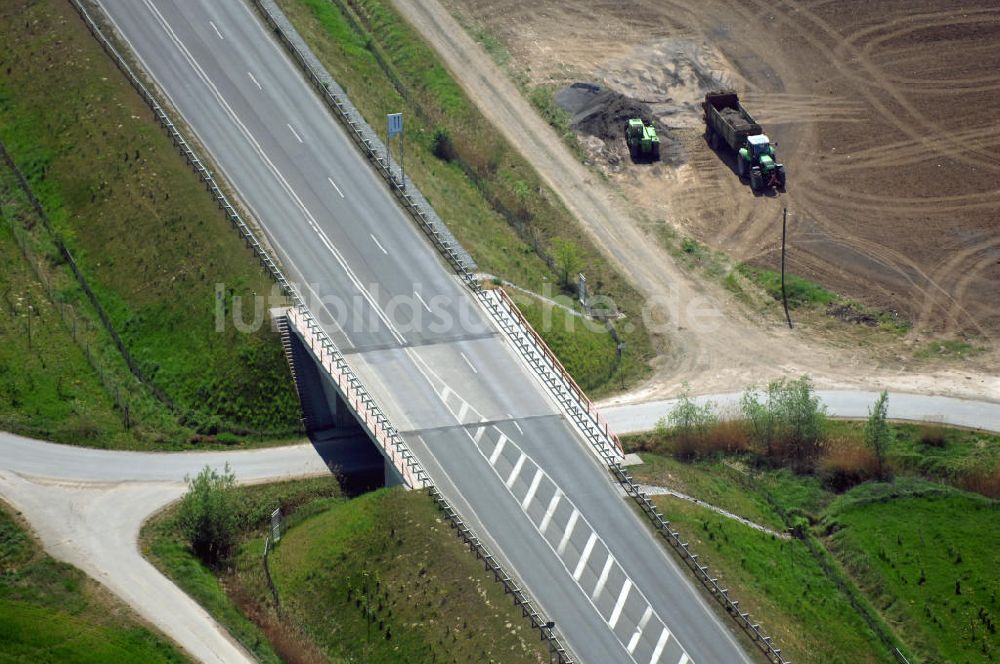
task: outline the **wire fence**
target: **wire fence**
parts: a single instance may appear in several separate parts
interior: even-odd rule
[[[112,340],[133,376],[140,382],[160,401],[175,413],[180,410],[165,394],[149,381],[138,364],[133,358],[67,247],[55,231],[42,205],[4,145],[0,142],[0,157],[16,180],[17,186],[32,209],[37,219],[42,223],[60,256],[70,269],[78,285],[87,298],[105,330]],[[81,318],[58,294],[27,241],[10,217],[9,225],[23,255],[72,334],[74,341],[78,341],[78,325],[83,324],[90,330],[90,320]],[[101,377],[101,381],[113,396],[116,404],[125,414],[129,411],[128,401],[121,395],[125,386],[111,379],[110,374],[95,357],[89,346],[89,335],[83,349],[88,361]]]

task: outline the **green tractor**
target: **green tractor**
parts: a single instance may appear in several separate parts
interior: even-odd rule
[[[641,119],[633,118],[628,120],[625,130],[625,138],[629,148],[630,155],[634,161],[645,159],[652,161],[658,161],[660,157],[660,143],[654,127],[651,123],[647,125]]]
[[[745,145],[738,150],[737,157],[737,169],[740,177],[749,177],[751,189],[756,192],[766,187],[785,188],[785,170],[783,165],[776,162],[774,150],[767,136],[763,134],[747,136]]]

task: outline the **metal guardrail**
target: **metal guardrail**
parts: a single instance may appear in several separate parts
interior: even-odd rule
[[[483,561],[485,567],[493,573],[495,581],[502,584],[506,594],[512,595],[514,604],[521,608],[523,617],[530,621],[532,628],[538,629],[542,640],[548,641],[550,657],[555,656],[560,664],[575,664],[576,658],[561,642],[555,631],[554,624],[536,610],[532,599],[505,570],[479,538],[435,487],[430,487],[428,491],[459,536],[475,555],[479,559]]]
[[[533,608],[533,601],[517,584],[436,488],[383,412],[358,379],[328,334],[320,327],[299,294],[215,181],[212,175],[162,107],[107,38],[79,0],[70,0],[90,31],[151,109],[178,149],[198,175],[256,257],[295,305],[290,311],[313,336],[312,344],[319,343],[322,354],[336,371],[337,377],[352,393],[352,403],[373,433],[377,431],[384,449],[393,449],[395,463],[403,463],[400,473],[426,488],[462,539],[513,597],[523,614],[550,644],[550,652],[558,656],[560,664],[571,664],[574,660],[553,630],[552,624]],[[727,589],[721,588],[705,567],[697,564],[697,555],[689,552],[688,547],[622,467],[609,449],[621,450],[620,443],[600,417],[592,403],[579,388],[505,293],[494,300],[473,277],[451,244],[443,240],[376,153],[370,141],[362,136],[357,123],[348,117],[343,105],[326,89],[295,47],[283,34],[260,0],[252,0],[284,44],[289,49],[326,100],[351,127],[370,159],[378,165],[391,186],[438,249],[467,285],[496,317],[498,323],[522,351],[526,339],[549,365],[539,366],[533,353],[527,358],[536,370],[548,375],[546,382],[564,407],[569,410],[627,493],[637,501],[656,526],[727,609],[755,639],[769,657],[778,664],[790,664],[745,613],[739,611],[739,602],[729,598]],[[516,323],[508,324],[500,313],[501,305]],[[578,408],[568,407],[566,399],[576,401]],[[515,331],[520,332],[525,340],[517,341]],[[560,381],[564,387],[563,391],[555,389]],[[594,425],[585,424],[584,416]]]
[[[251,0],[264,20],[336,117],[348,131],[349,135],[387,183],[394,194],[442,256],[466,285],[485,306],[498,325],[510,338],[555,395],[561,405],[586,434],[590,442],[598,448],[608,446],[623,457],[621,444],[600,415],[596,407],[575,382],[538,334],[534,331],[514,304],[504,292],[500,303],[494,302],[469,269],[456,242],[446,237],[419,207],[400,181],[392,172],[382,143],[365,136],[365,126],[354,118],[349,100],[331,92],[275,16],[269,10],[264,0]],[[516,329],[504,321],[508,316],[516,322]],[[518,333],[529,342],[527,346],[518,337]],[[545,359],[538,363],[535,353]]]
[[[303,307],[294,307],[289,309],[290,320],[320,363],[333,379],[345,400],[359,416],[359,421],[400,474],[405,484],[410,488],[425,487],[431,484],[430,479],[399,434],[372,399],[329,338]]]
[[[333,342],[312,315],[298,291],[286,278],[277,264],[229,200],[201,159],[160,104],[105,35],[80,0],[70,0],[92,34],[152,110],[157,120],[166,131],[177,148],[202,181],[255,256],[294,304],[293,308],[304,328],[310,330],[314,339],[333,366],[337,368],[338,384],[350,387],[352,403],[370,431],[378,433],[378,440],[393,450],[392,458],[402,463],[396,470],[416,483],[408,486],[416,488],[418,482],[422,488],[430,484],[428,476],[372,396],[368,393]]]
[[[627,493],[650,519],[659,534],[665,538],[716,600],[720,602],[730,615],[774,664],[791,664],[790,660],[783,657],[779,648],[775,647],[773,639],[762,631],[759,624],[754,623],[749,613],[740,610],[739,601],[731,598],[728,589],[721,586],[716,578],[711,576],[708,567],[698,562],[698,555],[691,552],[688,543],[683,541],[679,533],[671,528],[669,522],[634,481],[632,477],[618,462],[609,465],[613,475]]]

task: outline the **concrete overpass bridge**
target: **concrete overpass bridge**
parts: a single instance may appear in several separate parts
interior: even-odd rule
[[[287,314],[288,349],[299,376],[326,386],[302,394],[313,428],[341,435],[359,467],[378,473],[379,458],[356,443],[358,430],[373,443],[384,464],[383,478],[415,489],[433,483],[497,556],[528,588],[580,661],[618,663],[749,662],[744,652],[688,576],[627,503],[607,467],[621,453],[610,430],[501,293],[481,290],[434,229],[421,228],[403,209],[409,199],[391,190],[352,132],[357,127],[336,122],[328,104],[276,40],[290,38],[287,25],[265,24],[255,9],[241,0],[96,0],[117,33],[225,176],[265,233],[253,246],[271,248],[263,259],[295,302]]]

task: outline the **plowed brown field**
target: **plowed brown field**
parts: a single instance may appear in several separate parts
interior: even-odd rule
[[[661,220],[738,258],[767,266],[776,266],[782,207],[790,210],[790,269],[837,291],[902,314],[921,331],[992,338],[1000,328],[1000,7],[994,0],[890,0],[870,1],[652,0],[577,3],[566,0],[452,0],[451,7],[495,34],[511,53],[511,65],[534,82],[562,86],[578,81],[594,82],[650,104],[679,143],[683,164],[637,165],[614,158],[597,162],[651,221]],[[771,137],[789,174],[787,193],[755,196],[736,176],[730,155],[714,153],[704,142],[697,102],[705,87],[721,82],[736,88]],[[605,156],[618,148],[608,144],[593,153]]]

